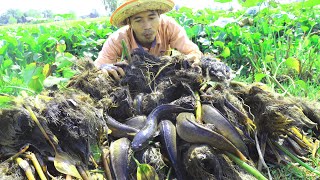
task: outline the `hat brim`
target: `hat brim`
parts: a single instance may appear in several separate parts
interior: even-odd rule
[[[127,2],[123,4],[115,10],[111,16],[110,21],[114,26],[120,27],[126,25],[126,24],[125,20],[129,17],[136,14],[144,11],[153,10],[157,10],[161,13],[164,13],[169,11],[173,9],[174,5],[174,2],[170,0],[133,0]]]

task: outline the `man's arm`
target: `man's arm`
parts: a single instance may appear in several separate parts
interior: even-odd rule
[[[98,57],[94,62],[95,66],[98,68],[106,64],[112,64],[116,63],[118,58],[120,57],[122,49],[120,37],[118,36],[120,36],[118,32],[114,32],[114,34],[111,34],[107,39],[103,46],[101,51],[99,53]]]
[[[100,69],[104,72],[107,73],[112,76],[116,80],[120,80],[120,77],[124,77],[125,73],[121,67],[127,65],[126,62],[117,62],[121,55],[122,50],[122,46],[121,43],[122,39],[126,40],[126,35],[127,34],[123,33],[120,29],[109,36],[104,44],[102,49],[99,53],[98,57],[94,62],[95,66],[99,69]]]
[[[180,52],[184,54],[189,58],[192,63],[194,62],[198,64],[202,55],[201,51],[200,51],[198,46],[191,41],[188,37],[184,28],[180,25],[172,18],[168,17],[167,20],[169,32],[170,42],[170,47],[176,49]]]

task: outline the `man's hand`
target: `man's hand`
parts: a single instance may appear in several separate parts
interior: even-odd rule
[[[196,72],[201,73],[201,63],[200,59],[194,58],[190,58],[189,57],[188,62],[191,66],[192,68],[196,70]]]
[[[114,64],[105,64],[100,67],[100,70],[107,74],[112,76],[115,80],[119,81],[121,77],[124,77],[125,75],[125,71],[124,73],[123,67],[128,65],[128,63],[124,61],[122,62],[118,62]]]

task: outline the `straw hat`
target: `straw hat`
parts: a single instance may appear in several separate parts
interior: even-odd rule
[[[125,20],[129,17],[136,14],[144,11],[153,10],[157,10],[161,13],[164,13],[169,11],[173,9],[175,3],[171,0],[122,0],[121,5],[115,10],[111,16],[110,20],[111,24],[116,25],[114,26],[120,27],[126,25],[126,24]]]

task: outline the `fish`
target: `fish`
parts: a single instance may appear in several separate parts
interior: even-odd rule
[[[128,119],[123,123],[125,124],[132,127],[140,130],[141,129],[142,129],[145,124],[145,122],[147,118],[145,115],[140,115],[132,117]]]
[[[166,150],[172,165],[175,171],[175,172],[177,179],[178,180],[183,180],[184,178],[182,171],[179,164],[180,160],[180,157],[178,156],[177,147],[176,134],[176,130],[175,126],[171,121],[167,120],[164,120],[159,123],[160,131],[160,136],[164,144],[164,146]]]
[[[148,116],[146,122],[144,126],[134,137],[131,144],[131,147],[133,151],[137,151],[141,150],[147,146],[149,142],[152,138],[154,133],[156,132],[158,123],[158,120],[162,118],[162,116],[168,114],[173,113],[188,112],[192,112],[195,110],[191,109],[187,109],[180,106],[169,104],[164,104],[156,107]]]
[[[244,154],[248,157],[249,156],[248,149],[241,136],[234,126],[221,114],[219,110],[212,106],[207,104],[203,104],[205,105],[202,105],[202,119],[205,123],[209,124],[213,124],[217,132],[223,136],[227,139]]]
[[[136,113],[136,115],[141,115],[143,110],[143,98],[144,94],[143,93],[139,93],[134,99],[133,104],[134,109]]]
[[[124,137],[119,139],[118,139],[115,141],[111,142],[110,147],[110,154],[111,166],[116,180],[124,180],[129,179],[128,176],[128,157],[130,146],[130,140]]]
[[[110,116],[106,115],[106,123],[108,126],[112,131],[112,133],[114,133],[118,132],[118,135],[122,136],[122,134],[133,135],[134,135],[139,132],[139,129],[135,128],[125,124],[121,123]]]
[[[203,143],[211,145],[214,148],[224,151],[232,153],[239,157],[241,160],[246,161],[246,156],[244,156],[242,152],[236,147],[227,139],[223,136],[218,133],[207,128],[201,125],[190,119],[195,119],[194,115],[190,114],[186,115],[186,114],[181,113],[177,116],[176,121],[176,125],[177,133],[179,137],[188,142],[193,143]],[[190,118],[187,117],[189,116]]]

